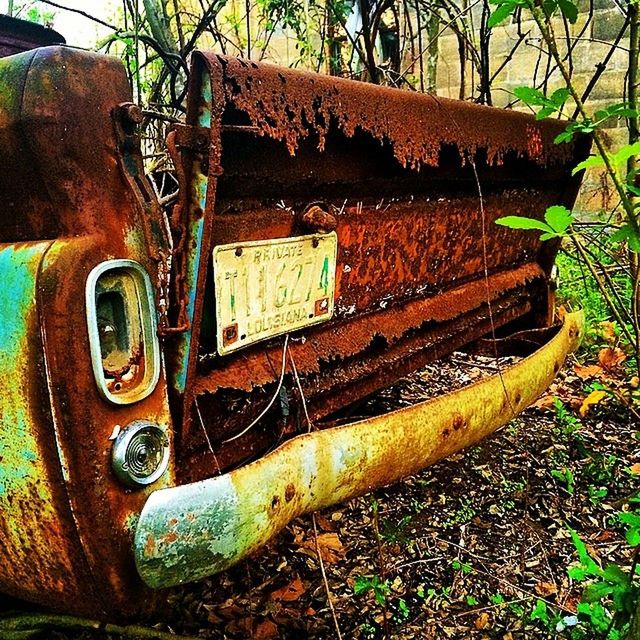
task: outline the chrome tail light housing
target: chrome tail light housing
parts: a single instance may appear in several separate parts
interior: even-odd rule
[[[152,285],[148,274],[140,264],[132,260],[118,259],[102,262],[89,273],[86,286],[86,308],[92,366],[97,386],[104,399],[115,404],[132,404],[148,396],[156,387],[160,373],[160,351],[157,329],[156,313]]]

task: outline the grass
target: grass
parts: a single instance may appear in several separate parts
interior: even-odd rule
[[[559,270],[560,282],[558,293],[559,302],[571,308],[580,307],[584,309],[587,325],[586,335],[581,348],[587,351],[592,356],[603,343],[602,324],[613,320],[613,315],[602,294],[595,279],[581,260],[571,253],[562,249],[555,260]],[[595,261],[605,269],[610,276],[614,288],[622,307],[630,309],[632,292],[631,281],[627,272],[620,267],[609,253],[594,246],[593,251]],[[619,326],[616,330],[619,336]],[[628,325],[630,331],[632,326]]]

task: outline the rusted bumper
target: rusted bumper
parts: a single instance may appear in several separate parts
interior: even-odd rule
[[[223,570],[260,547],[295,517],[348,499],[411,474],[458,450],[477,442],[514,417],[546,389],[561,366],[567,354],[577,346],[583,330],[583,314],[577,312],[567,316],[557,334],[533,354],[492,377],[441,397],[381,416],[338,427],[306,434],[292,439],[270,454],[230,473],[187,485],[157,491],[150,495],[141,514],[134,540],[136,564],[141,577],[152,588],[161,588],[196,580]]]

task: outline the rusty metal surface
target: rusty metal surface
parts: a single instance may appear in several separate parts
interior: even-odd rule
[[[0,298],[0,374],[4,383],[0,407],[0,558],[0,590],[22,597],[53,605],[63,599],[94,597],[87,564],[83,555],[66,495],[65,480],[68,470],[56,436],[49,404],[44,349],[40,331],[38,310],[35,302],[38,273],[42,259],[50,246],[49,242],[0,245],[0,278],[2,282],[2,294]]]
[[[111,436],[116,426],[143,419],[162,425],[171,425],[164,371],[153,394],[137,403],[120,407],[104,400],[97,389],[91,364],[84,298],[87,275],[102,261],[118,258],[135,260],[143,266],[160,292],[169,248],[160,211],[140,168],[135,136],[118,107],[132,98],[121,62],[109,57],[54,46],[0,60],[0,191],[3,203],[0,237],[3,248],[22,240],[34,247],[49,247],[22,277],[28,305],[29,352],[23,355],[30,363],[4,374],[5,383],[15,378],[15,391],[0,398],[0,428],[3,432],[0,477],[9,473],[16,483],[21,475],[10,466],[29,444],[15,432],[15,413],[25,401],[35,411],[25,432],[35,443],[33,473],[42,468],[27,500],[19,483],[12,485],[5,498],[13,507],[2,511],[3,530],[10,533],[11,546],[0,552],[3,589],[63,611],[102,617],[139,613],[155,602],[135,574],[131,552],[132,527],[150,489],[127,491],[111,473]],[[0,306],[13,309],[2,314],[4,326],[14,317],[16,300],[8,286],[0,291]],[[7,336],[8,348],[17,354],[25,347],[19,331]],[[172,458],[169,472],[155,486],[169,486],[174,483]],[[46,544],[47,564],[37,559],[37,550]],[[3,281],[12,276],[9,264]]]
[[[459,101],[369,84],[357,83],[347,80],[210,54],[200,54],[206,57],[209,67],[220,67],[224,84],[216,89],[224,94],[225,102],[249,117],[250,124],[258,128],[263,135],[283,142],[292,155],[298,150],[301,140],[311,137],[317,139],[318,148],[322,152],[333,129],[337,128],[349,139],[359,131],[365,132],[379,142],[389,142],[395,157],[402,166],[417,169],[441,164],[442,147],[453,146],[465,162],[483,150],[490,165],[501,164],[510,155],[526,156],[536,164],[562,163],[572,157],[572,145],[555,145],[552,140],[565,126],[562,122],[554,121],[537,122],[529,116],[516,112],[508,112]]]
[[[492,329],[486,318],[491,304],[494,329],[525,316],[524,325],[540,326],[549,320],[549,274],[558,243],[540,243],[535,234],[496,227],[493,220],[508,213],[541,218],[548,205],[572,204],[580,181],[571,175],[571,167],[588,153],[589,139],[581,138],[569,145],[553,145],[553,139],[566,125],[557,121],[536,121],[527,115],[202,53],[194,57],[187,128],[177,131],[182,144],[183,169],[191,192],[206,178],[206,188],[182,206],[183,227],[198,223],[200,231],[187,233],[184,245],[189,266],[190,324],[186,336],[168,346],[169,357],[182,376],[174,385],[180,441],[179,472],[183,481],[205,477],[214,460],[225,470],[277,444],[279,439],[295,432],[301,399],[291,377],[284,382],[292,411],[288,418],[273,412],[250,436],[226,447],[222,441],[239,433],[264,409],[276,384],[282,340],[253,346],[223,357],[217,355],[211,252],[216,245],[298,236],[309,230],[309,211],[321,211],[338,235],[335,312],[331,322],[293,334],[290,346],[310,412],[316,419],[389,383],[428,361],[475,339]],[[440,307],[443,311],[434,319],[421,312]],[[202,118],[209,107],[211,118]]]
[[[0,14],[0,58],[39,47],[56,44],[64,44],[65,40],[63,36],[51,29],[34,23],[14,18]]]
[[[577,346],[582,334],[584,320],[582,311],[566,316],[559,332],[544,346],[527,358],[496,375],[441,397],[384,415],[340,427],[301,435],[253,463],[227,474],[196,483],[155,492],[147,500],[136,529],[135,542],[136,567],[146,583],[156,589],[199,579],[225,569],[263,545],[295,517],[348,499],[416,472],[438,460],[480,440],[511,419],[544,391],[559,370],[567,354]]]
[[[302,388],[314,421],[497,327],[517,321],[536,326],[546,322],[553,244],[541,245],[533,236],[491,227],[494,218],[505,213],[540,216],[547,204],[571,204],[578,184],[570,175],[570,161],[588,152],[584,140],[557,153],[546,143],[558,126],[452,103],[439,103],[427,98],[273,69],[258,69],[251,98],[253,70],[244,63],[197,55],[191,81],[187,129],[174,131],[173,143],[182,198],[172,213],[173,256],[164,219],[143,172],[134,108],[123,66],[113,58],[54,46],[0,59],[0,191],[4,206],[0,226],[0,268],[5,282],[20,282],[0,292],[0,310],[20,302],[0,358],[0,369],[20,382],[0,400],[1,478],[7,494],[0,497],[0,523],[11,544],[0,555],[2,589],[67,611],[101,617],[135,614],[158,603],[136,574],[132,552],[133,536],[142,506],[154,491],[215,473],[262,453],[298,431]],[[335,313],[331,322],[292,335],[290,353],[297,365],[299,388],[288,363],[283,382],[292,409],[288,417],[271,413],[241,442],[223,444],[263,410],[276,385],[282,338],[260,344],[222,358],[216,353],[210,252],[221,243],[299,236],[312,224],[335,230],[338,238]],[[118,258],[141,263],[154,285],[167,367],[151,395],[131,405],[114,405],[100,395],[92,371],[84,294],[88,275],[99,263]],[[169,470],[156,485],[131,492],[118,483],[110,467],[113,430],[138,419],[156,423],[172,435]],[[443,130],[438,154],[434,149],[447,112],[479,122],[481,132],[458,136],[455,125]],[[377,118],[381,102],[403,106],[403,113]],[[26,553],[38,549],[37,571],[27,576]],[[273,114],[278,86],[288,124]],[[399,119],[408,113],[420,124],[400,132]],[[480,208],[471,160],[475,165],[485,193]],[[308,123],[311,87],[322,99]],[[32,457],[38,482],[19,465]],[[11,437],[20,413],[23,438]],[[49,529],[35,531],[40,512]],[[434,118],[431,129],[420,118]]]

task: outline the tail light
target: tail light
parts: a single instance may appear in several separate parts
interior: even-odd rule
[[[137,420],[126,426],[118,435],[114,443],[112,454],[112,467],[119,480],[126,485],[132,487],[145,486],[151,484],[160,478],[167,469],[170,454],[168,438],[164,430],[156,424],[143,420]]]
[[[116,404],[131,404],[149,395],[154,389],[158,381],[160,369],[160,353],[156,327],[156,317],[152,286],[148,275],[141,265],[134,261],[119,259],[104,262],[94,268],[87,279],[86,294],[86,305],[92,364],[98,389],[105,399]]]

